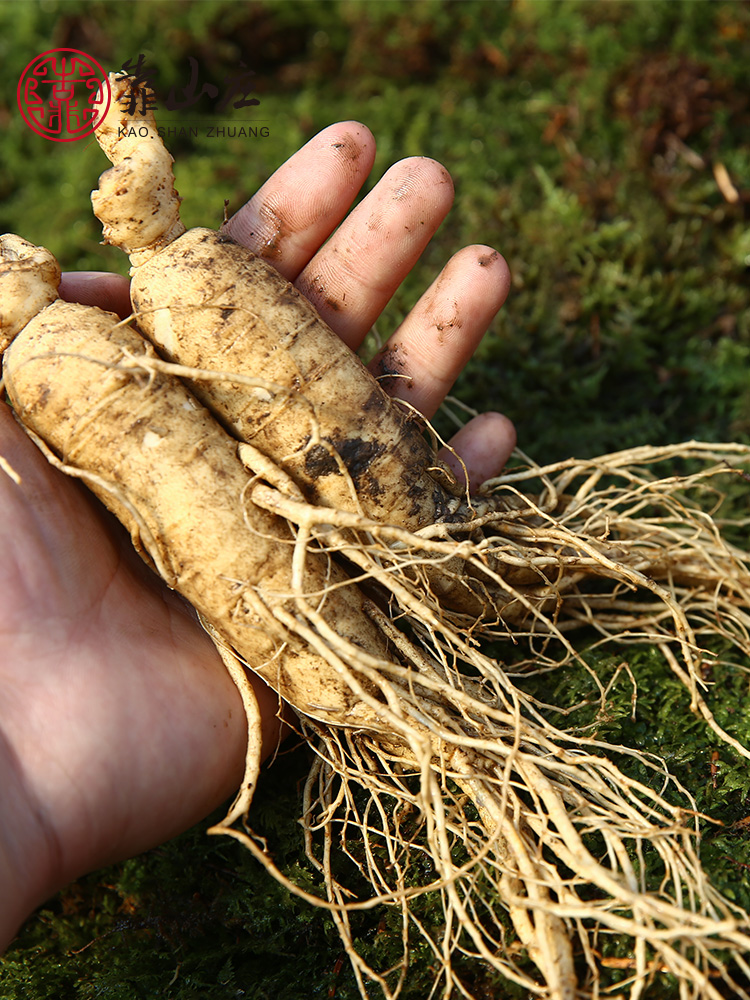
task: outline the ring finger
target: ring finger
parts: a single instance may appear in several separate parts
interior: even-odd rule
[[[510,285],[510,272],[504,259],[496,250],[483,246],[471,246],[457,252],[368,366],[389,394],[406,402],[429,419],[440,406],[455,380],[478,346],[483,336],[506,299]]]

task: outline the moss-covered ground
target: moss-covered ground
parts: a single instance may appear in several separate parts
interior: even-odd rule
[[[255,72],[256,115],[269,127],[267,138],[175,137],[172,145],[187,224],[219,224],[226,198],[232,211],[243,203],[273,169],[320,128],[338,119],[358,118],[372,129],[379,144],[372,184],[395,158],[424,153],[442,161],[456,180],[456,207],[378,324],[381,334],[393,328],[452,252],[468,242],[489,243],[505,253],[514,275],[510,300],[455,392],[474,409],[501,408],[516,421],[523,449],[540,461],[688,438],[750,440],[750,222],[750,4],[729,2],[423,2],[320,0],[115,3],[45,0],[0,4],[0,231],[11,230],[51,247],[67,268],[125,268],[116,253],[102,248],[87,196],[104,164],[95,143],[47,144],[26,127],[15,108],[16,81],[27,62],[42,50],[63,46],[82,49],[111,69],[143,53],[157,72],[156,94],[185,85],[193,56],[206,80],[220,81],[243,61]],[[153,852],[78,881],[41,908],[0,963],[0,996],[5,1000],[169,998],[173,1000],[355,998],[354,983],[330,919],[288,896],[234,843],[205,838],[206,823]],[[637,702],[625,670],[610,690],[606,713],[581,708],[580,726],[596,724],[603,738],[658,753],[697,799],[697,805],[725,825],[707,827],[702,851],[705,867],[728,895],[750,908],[750,783],[747,766],[689,713],[687,696],[655,653],[611,650],[591,662],[604,677],[625,658],[638,684]],[[306,754],[301,749],[276,763],[265,778],[253,812],[285,872],[310,885],[295,819]],[[750,684],[742,668],[715,667],[708,701],[721,724],[750,746]],[[385,966],[398,945],[388,913],[362,914],[356,931],[365,950]],[[404,1000],[423,1000],[432,981],[429,956],[416,955]],[[559,696],[573,704],[592,693],[590,676],[581,668],[561,677]],[[516,990],[468,969],[477,997],[516,997]],[[675,984],[657,976],[648,998],[676,998]],[[211,103],[190,110],[210,122]],[[612,941],[611,954],[627,956],[627,944]],[[429,899],[422,917],[438,919]]]

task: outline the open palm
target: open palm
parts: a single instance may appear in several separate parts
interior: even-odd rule
[[[152,846],[199,820],[233,791],[242,773],[246,730],[240,700],[219,658],[189,609],[141,564],[121,527],[77,484],[52,468],[0,403],[0,741],[0,948],[31,909],[58,887],[87,870]],[[346,213],[373,164],[374,144],[369,131],[355,122],[330,126],[290,159],[226,226],[233,238],[265,256],[311,300],[334,330],[355,350],[439,225],[453,200],[450,178],[435,161],[415,157],[396,164],[347,218]],[[505,298],[509,281],[505,261],[488,247],[468,247],[456,254],[385,346],[406,379],[394,380],[393,390],[429,417],[434,413]],[[474,483],[493,475],[505,461],[514,443],[510,423],[498,414],[487,414],[468,425],[454,440]],[[60,290],[64,297],[129,312],[126,281],[115,276],[67,275]],[[278,735],[276,696],[256,682],[264,721],[264,744],[270,749]],[[377,357],[371,367],[376,376],[383,369]]]

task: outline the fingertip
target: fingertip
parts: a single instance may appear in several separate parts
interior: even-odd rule
[[[226,222],[221,231],[266,259],[289,280],[294,280],[344,217],[368,176],[375,159],[375,141],[370,129],[357,121],[344,121],[327,126],[287,159],[262,186],[257,193]]]
[[[412,156],[400,160],[393,164],[383,177],[383,183],[392,185],[390,193],[394,201],[406,199],[418,192],[422,195],[425,191],[429,192],[433,203],[442,205],[446,214],[453,202],[455,191],[452,177],[446,168],[438,161],[426,156]]]
[[[486,285],[491,289],[493,298],[493,308],[498,309],[504,304],[511,287],[511,272],[506,260],[499,251],[489,245],[475,244],[464,248],[455,255],[452,261],[459,261],[469,269],[474,279],[481,278]]]
[[[449,188],[452,196],[455,190],[454,184],[451,174],[441,162],[428,156],[418,155],[407,158],[403,162],[410,163],[422,170],[431,173],[439,183]]]
[[[472,326],[483,333],[506,300],[511,286],[510,270],[505,259],[499,252],[490,246],[476,244],[462,248],[451,257],[427,295],[433,290],[445,295],[445,285],[450,284],[452,297],[461,302],[468,319],[468,302],[474,303]]]
[[[406,399],[428,418],[432,417],[482,340],[505,301],[510,287],[510,274],[506,261],[494,248],[478,244],[463,248],[453,255],[430,287],[422,296],[370,365],[371,370],[378,374],[383,357],[396,355],[402,368],[401,374],[411,376],[410,383],[390,383],[389,391]]]
[[[104,310],[117,313],[122,319],[127,318],[132,312],[129,289],[131,283],[124,276],[107,272],[80,271],[82,272],[63,272],[59,289],[60,298],[66,301],[95,306]]]
[[[500,252],[492,247],[484,245],[474,245],[472,248],[477,255],[476,260],[478,266],[487,270],[493,273],[496,280],[500,280],[509,287],[511,282],[511,275],[509,266],[506,260]]]
[[[504,414],[497,412],[486,412],[472,419],[452,437],[447,448],[441,449],[438,457],[448,465],[461,483],[465,483],[467,474],[469,491],[474,492],[485,482],[499,475],[516,446],[517,434],[513,422]]]
[[[374,159],[376,144],[375,137],[367,125],[356,120],[345,120],[333,124],[322,130],[316,138],[323,143],[332,140],[335,148],[340,148],[335,145],[340,141],[340,137],[345,139],[350,137],[356,141],[357,146],[355,159],[361,155],[371,153]]]
[[[374,135],[366,125],[355,120],[346,120],[329,125],[314,136],[299,152],[333,152],[335,161],[341,165],[342,175],[340,182],[350,183],[349,178],[354,175],[361,185],[373,166],[376,152],[376,143]]]

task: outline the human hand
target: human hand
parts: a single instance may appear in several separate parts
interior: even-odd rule
[[[0,786],[3,790],[0,839],[0,946],[7,942],[23,918],[48,895],[81,873],[155,845],[202,818],[236,789],[241,777],[246,734],[241,702],[210,640],[178,597],[167,590],[139,560],[120,526],[77,484],[51,467],[0,405],[0,511],[0,623],[4,647],[0,663]],[[356,349],[441,222],[452,202],[452,184],[444,169],[429,159],[414,158],[395,165],[361,204],[342,222],[375,159],[371,133],[354,122],[327,128],[283,166],[226,226],[232,237],[268,259],[307,296],[346,343]],[[510,277],[503,259],[487,247],[468,247],[455,256],[370,366],[376,375],[396,370],[412,379],[390,379],[384,386],[430,418],[506,297]],[[499,471],[514,444],[512,426],[497,413],[475,419],[453,439],[475,485]],[[127,280],[114,276],[76,274],[64,276],[61,296],[129,314]],[[267,752],[274,746],[279,734],[276,696],[256,680]]]

